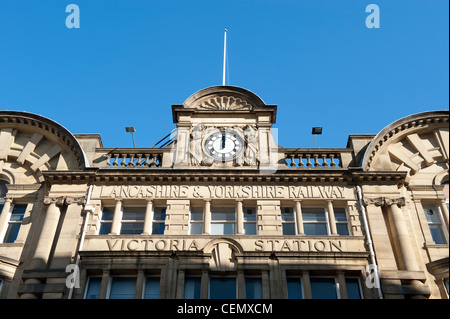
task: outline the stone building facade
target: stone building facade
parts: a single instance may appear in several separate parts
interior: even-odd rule
[[[417,298],[448,299],[448,269],[449,241],[448,184],[449,146],[448,111],[423,112],[400,119],[374,135],[349,135],[347,148],[283,148],[275,141],[272,126],[276,120],[276,105],[267,105],[255,94],[239,87],[217,86],[196,92],[181,105],[172,105],[173,120],[177,127],[169,144],[161,148],[104,148],[99,135],[74,135],[58,123],[35,114],[0,110],[0,298],[61,298],[66,299],[101,298],[205,298],[273,299],[294,298],[357,298],[366,299]]]

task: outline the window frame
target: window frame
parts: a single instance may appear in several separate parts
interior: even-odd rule
[[[157,205],[153,207],[151,215],[151,235],[164,235],[165,229],[165,223],[167,215],[167,206],[159,205]],[[160,210],[159,209],[163,210],[162,212],[158,212],[158,214],[162,213],[164,214],[164,218],[162,219],[155,219],[155,214],[156,210]],[[162,233],[157,233],[153,232],[155,231],[154,225],[157,224],[162,224]]]
[[[144,231],[144,227],[146,211],[146,206],[138,205],[123,205],[121,208],[121,216],[119,234],[122,235],[136,235],[140,234]],[[143,215],[143,219],[142,220],[138,220],[136,219],[132,220],[124,219],[124,215],[127,214],[126,208],[141,208],[142,210]],[[133,234],[135,233],[122,233],[122,230],[123,224],[141,224],[142,226],[142,231],[139,233]]]
[[[285,205],[287,206],[281,206],[280,211],[281,209],[281,214],[282,232],[283,236],[293,236],[298,235],[297,228],[297,220],[295,207]],[[283,210],[286,209],[292,209],[293,219],[293,221],[284,221],[283,218]],[[283,225],[285,225],[286,224],[293,224],[294,230],[294,234],[285,234]]]
[[[208,286],[208,299],[211,299],[211,281],[214,279],[234,279],[235,285],[235,298],[233,299],[238,299],[238,280],[237,276],[233,275],[222,276],[218,275],[219,276],[213,275],[209,277]],[[227,297],[224,299],[231,299],[233,298]]]
[[[341,299],[339,284],[337,276],[310,276],[311,295],[312,300],[313,299],[322,300],[327,300],[329,299],[321,298],[314,298],[313,295],[312,281],[315,279],[333,279],[334,281],[334,285],[336,293],[336,300]],[[345,278],[347,278],[346,276]]]
[[[237,213],[236,206],[228,205],[219,205],[211,208],[210,212],[211,216],[210,221],[210,229],[211,235],[216,235],[220,236],[227,235],[236,235],[237,231]],[[234,213],[234,218],[232,221],[222,220],[214,220],[213,215],[216,213],[222,213],[219,211],[213,211],[221,208],[228,208],[233,209]],[[213,234],[213,225],[216,224],[231,224],[234,226],[233,229],[233,233],[231,234],[227,234],[223,233],[219,234]]]
[[[134,278],[136,283],[134,288],[133,297],[133,298],[125,298],[128,299],[129,300],[136,299],[135,297],[136,287],[138,282],[137,281],[137,276],[135,275],[112,275],[111,277],[110,275],[108,282],[108,286],[106,296],[105,300],[106,299],[110,299],[112,287],[114,279],[115,278]],[[123,300],[126,299],[124,298],[119,298]],[[112,300],[116,300],[118,299],[114,299]]]
[[[189,215],[189,235],[202,235],[204,232],[205,214],[204,207],[202,206],[192,205],[194,206],[190,206]],[[192,217],[192,213],[193,213],[192,209],[199,209],[201,210],[202,218],[201,220],[193,220]],[[192,228],[193,224],[198,225],[202,224],[201,225],[201,228],[202,230],[200,234],[193,234],[192,232]]]
[[[0,244],[11,244],[15,242],[19,236],[20,231],[23,221],[24,218],[28,211],[29,207],[29,203],[13,202],[10,207],[5,220],[6,221],[3,227],[3,229],[0,229]],[[20,221],[12,221],[11,219],[14,213],[15,208],[19,205],[24,207],[24,211]],[[11,225],[19,225],[17,231],[17,233],[13,241],[7,241],[7,237],[9,237],[9,233]]]
[[[330,236],[331,232],[330,225],[328,210],[325,206],[304,206],[306,207],[302,207],[302,219],[304,231],[306,236]],[[326,234],[320,235],[314,234],[312,235],[306,234],[305,224],[325,224],[326,230]],[[320,222],[314,221],[305,221],[304,215],[310,213],[312,213],[307,210],[312,208],[313,209],[321,209],[325,217],[325,221],[318,221]]]
[[[296,300],[305,299],[305,292],[303,278],[299,275],[286,275],[286,297],[287,299]],[[288,280],[291,279],[298,281],[300,285],[300,292],[301,298],[289,298]]]
[[[146,275],[144,279],[142,290],[142,294],[141,299],[144,299],[148,300],[153,299],[160,299],[161,283],[161,276],[159,275]],[[156,298],[144,298],[146,289],[147,283],[148,278],[157,278],[159,279],[158,282],[159,283],[158,288],[158,297]],[[137,282],[136,283],[137,285]]]
[[[444,227],[443,218],[442,214],[441,209],[438,204],[429,202],[425,202],[423,203],[422,204],[423,212],[430,234],[431,238],[436,245],[445,245],[449,243],[448,233],[446,229],[446,227]],[[443,241],[442,243],[437,243],[433,237],[433,233],[431,230],[431,226],[437,226]],[[438,222],[429,221],[427,218],[427,212],[425,211],[429,210],[430,209],[435,212],[438,219]]]
[[[248,205],[249,206],[243,206],[243,215],[242,219],[243,221],[243,227],[244,235],[246,235],[253,236],[258,235],[257,220],[258,219],[257,214],[258,216],[257,208],[256,206],[252,206]],[[254,235],[253,233],[248,235],[245,231],[246,229],[245,225],[254,225],[255,231]],[[250,215],[248,214],[247,213],[247,209],[248,210],[250,209],[253,211],[255,218],[254,220],[246,220],[246,215]]]
[[[98,235],[107,235],[110,233],[102,233],[102,228],[104,224],[108,224],[110,225],[109,227],[110,231],[111,231],[113,220],[114,219],[115,207],[110,205],[103,205],[102,208],[101,215],[99,219]],[[104,210],[107,209],[111,209],[111,219],[104,220],[103,218],[104,216]]]
[[[100,280],[100,285],[101,287],[102,276],[100,275],[89,275],[87,279],[84,291],[83,298],[84,299],[86,299],[90,285],[92,277],[93,278],[101,279]],[[94,299],[98,299],[98,297],[100,290],[100,286],[97,295],[98,296]]]
[[[340,206],[335,206],[337,207],[333,207],[334,217],[336,226],[336,230],[339,236],[352,236],[351,231],[349,223],[349,217],[348,212],[346,207]],[[336,213],[341,213],[336,211],[341,208],[344,212],[346,221],[338,221],[338,219],[336,217]],[[338,225],[341,225],[344,224],[346,225],[347,233],[348,234],[344,235],[339,234]]]

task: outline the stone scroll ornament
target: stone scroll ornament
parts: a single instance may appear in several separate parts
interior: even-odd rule
[[[63,196],[59,196],[61,197],[45,197],[43,201],[45,205],[49,205],[53,203],[54,203],[58,206],[62,206],[65,204],[70,205],[72,204],[85,205],[87,199],[83,196],[79,197]]]
[[[238,98],[230,96],[217,96],[208,99],[198,104],[198,108],[204,109],[219,110],[248,110],[252,109],[252,105],[245,100]]]

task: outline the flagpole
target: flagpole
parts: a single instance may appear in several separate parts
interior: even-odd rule
[[[225,86],[226,72],[226,43],[227,29],[225,29],[224,36],[224,49],[223,66],[223,78],[222,85]]]

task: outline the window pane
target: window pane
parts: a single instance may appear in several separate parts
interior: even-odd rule
[[[145,281],[144,294],[143,299],[158,299],[159,297],[159,293],[160,281],[159,277],[147,277]]]
[[[191,221],[203,221],[203,211],[198,212],[194,211],[191,211]]]
[[[210,279],[210,299],[236,299],[236,279],[234,278],[214,278],[214,277]]]
[[[10,221],[16,221],[20,222],[22,221],[26,210],[27,204],[15,204],[13,208],[13,211],[11,215]]]
[[[191,223],[190,228],[190,234],[195,235],[201,235],[203,232],[203,223]]]
[[[282,224],[283,235],[295,235],[295,224],[293,223],[286,223]]]
[[[347,222],[347,220],[345,212],[335,212],[335,220],[338,222]]]
[[[122,220],[131,220],[144,221],[145,215],[145,208],[139,207],[125,207],[123,211],[123,212]]]
[[[211,220],[214,221],[235,221],[235,215],[234,210],[232,213],[228,212],[215,212],[211,214]]]
[[[112,223],[102,223],[100,229],[99,234],[102,235],[108,234],[111,233],[111,229]]]
[[[281,209],[282,213],[281,218],[282,216],[282,221],[292,221],[296,220],[294,218],[293,209],[291,208],[283,208]]]
[[[143,223],[122,223],[121,228],[120,234],[141,234],[143,231]]]
[[[433,241],[436,243],[434,244],[445,244],[444,238],[442,234],[441,227],[440,225],[429,225],[429,226]]]
[[[211,234],[214,235],[234,235],[235,233],[235,224],[233,223],[212,223],[211,226]]]
[[[303,299],[302,290],[300,278],[287,278],[287,287],[288,299]]]
[[[261,279],[259,278],[245,278],[245,287],[246,299],[261,299],[262,297],[262,290]]]
[[[335,282],[334,278],[311,278],[310,280],[311,284],[312,298],[315,299],[337,299],[336,285]]]
[[[152,225],[152,234],[156,235],[160,235],[164,234],[164,227],[165,229],[164,223],[155,223],[155,221]]]
[[[5,235],[5,239],[4,242],[7,243],[13,243],[17,238],[20,228],[21,224],[19,223],[14,223],[8,225],[7,231]]]
[[[349,235],[348,227],[346,223],[340,223],[336,224],[337,231],[339,235],[344,235],[342,236]]]
[[[321,211],[323,212],[306,212],[302,213],[304,223],[309,221],[314,222],[326,221],[326,219],[325,212]]]
[[[441,222],[438,214],[436,209],[434,208],[424,208],[425,215],[428,222],[431,223],[439,223]]]
[[[306,224],[305,222],[304,227],[305,236],[306,235],[328,235],[327,230],[326,224],[324,223],[318,224],[320,223],[310,223]]]
[[[244,234],[247,235],[255,235],[257,234],[257,230],[256,223],[244,223],[243,228],[244,226]]]
[[[112,283],[110,292],[109,299],[134,299],[135,290],[136,286],[136,278],[134,277],[114,277],[112,281]]]
[[[359,285],[359,280],[356,278],[346,278],[346,284],[348,296],[349,299],[361,299],[361,297]]]
[[[112,221],[114,213],[114,208],[106,207],[103,208],[102,216],[102,220],[107,221]]]
[[[98,297],[99,292],[101,283],[101,277],[90,277],[89,279],[89,283],[86,292],[85,299],[97,299]]]
[[[185,293],[184,298],[187,299],[200,299],[201,295],[201,278],[199,277],[186,277],[185,280]]]
[[[0,215],[1,215],[3,208],[4,204],[2,203],[0,203]]]
[[[164,207],[155,207],[153,214],[153,220],[156,221],[161,221],[165,220],[166,210]]]
[[[244,214],[244,221],[256,221],[256,209],[254,208],[249,208],[247,207],[243,209]]]

